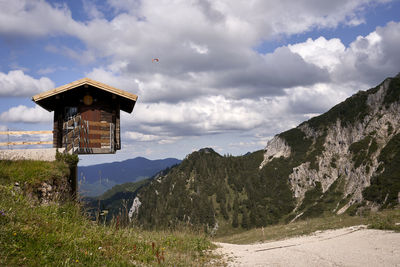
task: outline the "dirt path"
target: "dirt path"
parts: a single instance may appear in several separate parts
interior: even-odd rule
[[[229,266],[364,266],[400,266],[400,233],[367,229],[363,225],[335,230],[331,230],[322,232],[317,232],[311,235],[292,238],[284,240],[247,245],[238,245],[223,243],[217,243],[220,247],[216,251],[225,255],[228,259]]]

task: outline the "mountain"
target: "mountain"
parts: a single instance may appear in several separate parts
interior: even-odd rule
[[[164,169],[180,163],[180,160],[173,158],[155,160],[151,160],[141,157],[140,157],[119,162],[100,164],[88,166],[78,167],[79,190],[82,196],[97,196],[102,194],[109,189],[116,185],[128,182],[135,182],[152,176]]]
[[[210,148],[205,148],[191,154],[183,160],[181,164],[173,168],[165,175],[156,176],[149,184],[141,189],[138,194],[138,199],[141,203],[136,218],[138,222],[145,227],[173,227],[182,223],[202,227],[209,233],[240,226],[247,228],[276,223],[283,216],[289,213],[296,206],[287,180],[281,178],[275,166],[259,168],[263,160],[263,151],[259,151],[238,157],[220,155]]]
[[[269,141],[265,149],[238,157],[221,156],[210,148],[206,148],[188,155],[182,162],[165,173],[154,177],[150,182],[139,190],[131,209],[135,222],[147,228],[169,228],[182,224],[201,228],[212,233],[227,233],[236,228],[245,228],[258,227],[283,221],[287,222],[326,215],[348,213],[352,215],[367,209],[388,208],[398,205],[400,198],[400,75],[387,79],[378,86],[367,91],[360,91],[321,115],[304,122],[297,127],[277,135]]]
[[[108,190],[101,195],[96,197],[87,197],[81,198],[85,206],[85,209],[94,220],[99,214],[103,213],[101,220],[110,221],[118,216],[128,220],[128,213],[129,209],[132,205],[135,198],[139,190],[149,184],[152,178],[147,178],[134,182],[130,182],[117,185]],[[164,175],[169,172],[171,168],[169,167],[157,173],[154,177],[157,176]]]
[[[143,180],[116,185],[111,188],[101,195],[97,197],[85,197],[82,199],[85,205],[85,209],[88,213],[93,219],[97,216],[102,212],[106,211],[105,219],[109,221],[113,218],[123,213],[127,217],[128,212],[133,203],[133,199],[136,197],[138,189],[146,185],[149,181],[149,179],[143,179]]]

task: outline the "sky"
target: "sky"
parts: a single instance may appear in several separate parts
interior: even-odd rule
[[[36,105],[31,99],[34,95],[85,77],[90,78],[138,95],[138,100],[132,114],[121,113],[122,149],[115,154],[80,156],[80,165],[119,161],[140,156],[152,159],[172,157],[182,159],[192,152],[204,147],[211,147],[222,155],[239,155],[262,149],[273,136],[327,110],[360,90],[366,90],[377,85],[386,78],[395,76],[400,70],[400,0],[296,0],[101,0],[0,0],[0,130],[52,130],[53,114]],[[51,134],[28,137],[51,141]],[[2,135],[0,141],[10,138]],[[27,136],[12,136],[16,139]]]

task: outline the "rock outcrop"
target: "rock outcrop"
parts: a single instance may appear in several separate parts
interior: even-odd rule
[[[30,184],[26,184],[22,185],[22,193],[25,195],[35,203],[42,205],[47,205],[51,203],[62,203],[69,200],[73,200],[73,189],[70,182],[68,181],[68,177],[63,178],[58,178],[46,180],[34,185]],[[19,186],[19,184],[18,186],[14,186],[16,190]]]
[[[347,208],[356,203],[360,203],[364,200],[362,191],[371,185],[371,178],[383,172],[382,163],[379,159],[382,150],[394,136],[400,133],[400,106],[399,99],[400,91],[398,78],[388,78],[381,85],[366,92],[361,91],[344,102],[336,106],[326,113],[301,124],[297,128],[303,132],[306,138],[312,142],[312,148],[307,151],[306,160],[295,166],[289,176],[289,180],[294,196],[297,201],[296,210],[301,205],[305,197],[306,192],[315,188],[316,184],[320,184],[324,194],[340,178],[344,179],[342,191],[342,203],[336,207],[334,211],[339,214],[344,212]],[[281,135],[277,135],[265,147],[264,160],[260,166],[261,169],[274,158],[290,156],[291,148]],[[315,153],[315,158],[307,158],[310,153]]]
[[[286,158],[290,156],[291,149],[288,145],[285,140],[277,135],[272,139],[268,142],[266,148],[265,147],[264,159],[259,168],[261,169],[264,166],[273,159],[282,157]]]

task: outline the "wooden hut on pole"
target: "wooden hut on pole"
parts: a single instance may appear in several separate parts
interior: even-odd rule
[[[54,111],[53,147],[58,148],[65,148],[67,152],[81,154],[103,154],[114,153],[121,148],[120,110],[131,113],[137,100],[137,96],[133,94],[87,78],[84,78],[73,82],[34,96],[32,100],[37,104],[49,111]]]

